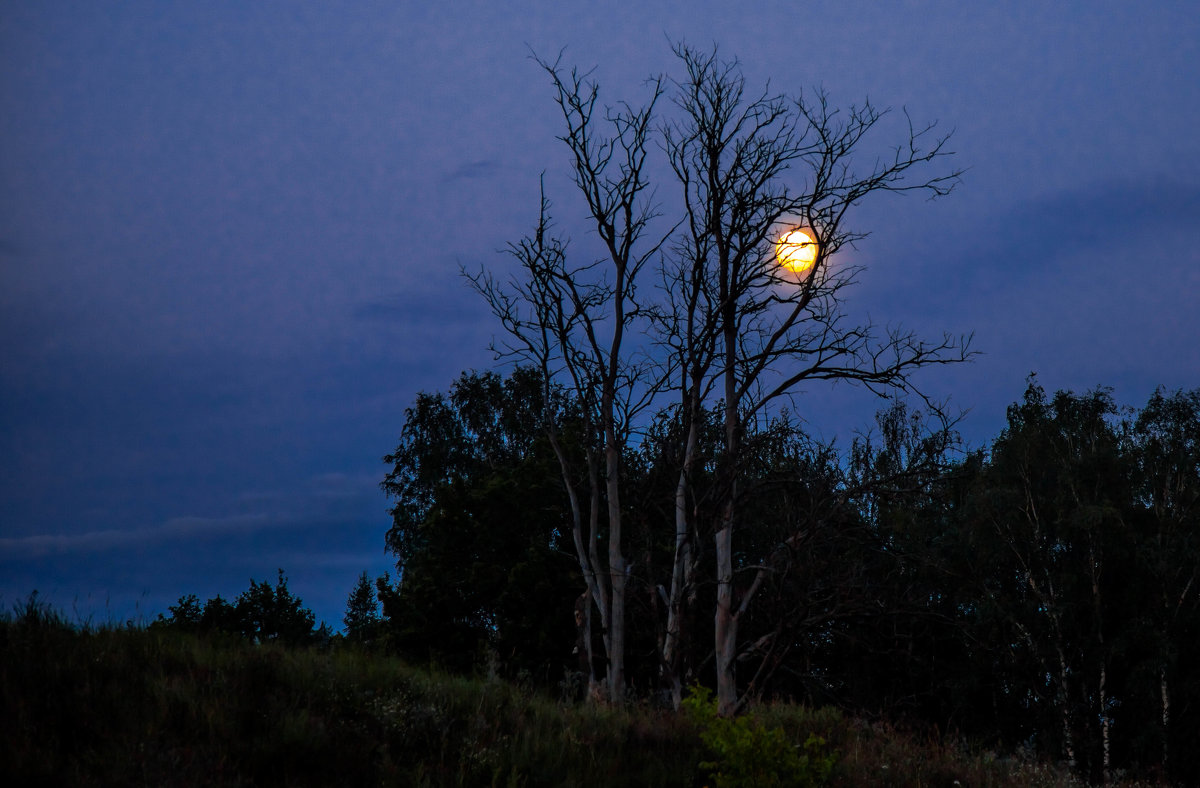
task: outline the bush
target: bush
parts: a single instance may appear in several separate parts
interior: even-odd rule
[[[791,743],[783,729],[766,727],[751,717],[724,718],[717,714],[717,705],[708,689],[696,686],[683,702],[684,709],[700,728],[701,740],[715,758],[699,763],[700,768],[708,771],[717,788],[752,788],[758,786],[799,786],[806,788],[828,784],[836,760],[836,754],[825,752],[826,740],[811,733],[801,748]]]

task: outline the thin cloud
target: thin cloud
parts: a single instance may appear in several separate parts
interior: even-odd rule
[[[1004,255],[1006,263],[1020,267],[1022,260],[1038,266],[1051,259],[1077,252],[1111,248],[1113,244],[1135,236],[1144,237],[1177,229],[1193,230],[1200,225],[1200,187],[1190,184],[1147,180],[1139,182],[1119,182],[1099,183],[1016,206],[1002,218],[1000,227],[995,228],[997,235],[985,245],[996,255]],[[999,234],[1011,239],[1015,234],[1021,240],[1023,253],[1014,260],[1010,244],[999,241]]]
[[[0,550],[13,557],[20,556],[31,558],[71,552],[99,552],[136,544],[140,545],[236,532],[242,533],[287,523],[265,514],[251,515],[237,515],[223,518],[181,517],[169,519],[162,526],[127,529],[106,529],[73,534],[40,534],[17,537],[0,538]]]
[[[70,553],[94,553],[134,546],[157,545],[169,542],[196,540],[236,534],[242,536],[277,529],[312,530],[356,519],[363,499],[377,496],[378,478],[365,474],[323,473],[309,478],[306,491],[300,495],[284,490],[245,493],[237,499],[243,505],[255,505],[273,510],[217,517],[183,516],[170,518],[160,525],[123,529],[102,529],[77,533],[36,534],[13,537],[0,537],[0,552],[11,558],[32,558]]]
[[[361,303],[354,307],[352,314],[356,320],[371,322],[375,321],[392,322],[410,319],[413,313],[414,303],[400,294],[394,294],[390,296]]]
[[[281,566],[296,568],[308,568],[348,570],[352,573],[373,568],[382,564],[391,569],[393,560],[388,555],[381,544],[379,549],[367,552],[324,553],[320,554],[296,551],[278,554],[273,556]]]
[[[500,163],[493,159],[487,159],[470,162],[457,167],[449,176],[448,180],[476,180],[491,177],[500,170]]]

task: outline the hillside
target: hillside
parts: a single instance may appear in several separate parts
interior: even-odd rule
[[[718,723],[693,702],[690,715],[633,704],[623,709],[571,701],[494,677],[454,677],[350,646],[290,648],[131,627],[70,625],[55,613],[32,603],[0,622],[0,743],[0,781],[9,785],[616,785],[679,786],[756,784],[1048,786],[1074,785],[1062,771],[883,725],[783,703],[760,707],[736,723]],[[790,748],[791,775],[766,755],[784,739]]]

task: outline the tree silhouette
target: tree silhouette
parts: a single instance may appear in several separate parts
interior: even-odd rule
[[[966,360],[968,340],[946,336],[930,343],[903,329],[884,329],[848,319],[843,300],[860,270],[836,263],[838,251],[866,236],[846,221],[851,209],[874,194],[915,191],[937,196],[950,192],[959,174],[953,168],[922,174],[949,154],[946,137],[910,123],[886,158],[871,155],[864,142],[887,114],[867,103],[839,114],[825,96],[748,95],[739,63],[681,45],[674,50],[685,72],[669,93],[676,112],[659,121],[655,113],[668,81],[652,78],[646,103],[598,110],[599,87],[586,75],[540,59],[555,88],[574,179],[603,250],[603,262],[568,255],[568,241],[556,236],[544,192],[534,233],[509,247],[521,270],[510,282],[484,271],[469,276],[511,338],[496,349],[540,369],[545,379],[542,422],[553,444],[560,415],[548,394],[554,382],[570,390],[582,407],[586,473],[557,451],[574,514],[576,555],[605,633],[611,699],[624,695],[625,588],[633,568],[623,548],[622,457],[639,415],[669,391],[682,423],[674,499],[674,554],[664,591],[667,622],[660,652],[664,680],[679,700],[678,646],[684,605],[694,596],[696,546],[702,534],[712,538],[716,553],[714,647],[720,713],[737,711],[738,627],[764,581],[759,556],[734,559],[747,433],[772,419],[802,383],[819,380],[850,381],[883,395],[897,388],[917,392],[912,375],[920,367]],[[706,524],[694,521],[696,460],[702,411],[719,403],[723,411],[718,516]],[[803,227],[818,244],[812,266],[800,274],[781,268],[773,247],[778,234]],[[647,162],[653,135],[665,153],[670,187],[680,191],[681,212],[661,222]],[[596,551],[600,506],[606,507],[606,561]],[[646,281],[651,264],[660,288],[657,299]],[[650,343],[627,341],[635,329],[647,334]],[[588,480],[584,495],[574,488],[579,478]],[[748,573],[752,579],[738,587],[735,575]]]
[[[293,644],[305,644],[315,641],[317,634],[314,630],[315,614],[304,606],[300,599],[291,594],[284,571],[279,569],[274,587],[266,581],[251,581],[250,587],[238,597],[235,606],[244,636],[256,642],[278,641]]]
[[[221,632],[235,634],[257,643],[278,642],[294,645],[309,645],[329,636],[327,628],[314,629],[315,614],[289,591],[285,572],[279,568],[276,584],[251,580],[249,588],[238,596],[232,604],[219,595],[206,601],[202,608],[195,594],[182,596],[176,605],[169,606],[170,618],[159,615],[153,626],[184,632],[194,632],[204,634]]]
[[[381,622],[379,606],[375,587],[364,570],[360,575],[347,600],[346,610],[343,619],[347,639],[359,643],[367,643],[374,639],[378,633]]]
[[[379,583],[389,640],[401,652],[421,661],[432,659],[450,668],[469,669],[483,651],[492,651],[507,668],[559,673],[569,660],[573,602],[579,577],[565,557],[570,538],[556,460],[537,418],[542,386],[538,372],[521,368],[505,380],[492,373],[462,375],[447,395],[422,393],[407,411],[404,428],[395,451],[384,458],[391,467],[382,486],[394,502],[387,546],[396,556],[400,577],[395,586]]]

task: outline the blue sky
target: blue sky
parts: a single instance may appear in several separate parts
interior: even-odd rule
[[[588,231],[568,186],[550,85],[529,57],[530,50],[591,68],[609,101],[641,99],[647,75],[675,71],[669,42],[683,40],[741,58],[750,83],[792,93],[823,85],[839,105],[870,99],[953,129],[957,165],[968,169],[960,188],[946,200],[888,199],[865,205],[851,220],[872,235],[849,254],[867,267],[851,308],[931,334],[974,331],[981,356],[969,366],[931,371],[923,385],[970,412],[962,430],[976,444],[994,436],[1031,370],[1049,389],[1112,385],[1118,401],[1140,406],[1155,386],[1200,387],[1200,18],[1188,4],[1089,2],[974,4],[951,2],[575,3],[13,2],[0,11],[0,489],[0,605],[14,604],[35,588],[69,612],[100,620],[152,617],[183,593],[231,596],[284,567],[297,594],[333,625],[358,573],[387,571],[381,456],[395,446],[405,408],[420,390],[444,390],[461,370],[490,368],[494,323],[458,276],[459,266],[504,266],[501,249],[532,226],[542,170],[562,228],[583,241]],[[875,403],[844,388],[807,390],[797,403],[815,430],[833,436],[868,422]]]

